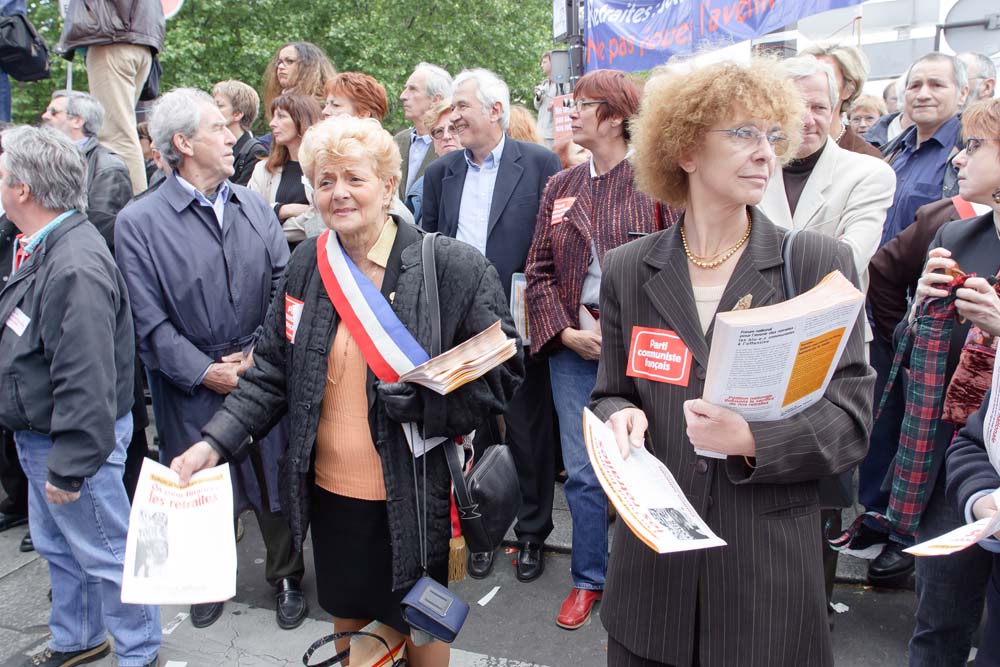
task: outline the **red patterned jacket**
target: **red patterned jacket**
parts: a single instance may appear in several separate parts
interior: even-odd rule
[[[607,251],[647,234],[671,225],[678,219],[678,212],[665,205],[659,206],[634,186],[632,165],[625,159],[608,172],[596,178],[591,178],[589,161],[558,173],[549,180],[540,206],[533,239],[526,262],[528,324],[532,353],[549,350],[559,344],[558,335],[565,327],[578,328],[580,296],[591,258],[591,242],[595,243],[599,263]],[[659,207],[661,221],[657,220]]]

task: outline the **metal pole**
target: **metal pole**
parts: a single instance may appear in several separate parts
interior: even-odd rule
[[[73,90],[73,60],[67,60],[66,90],[70,91]]]

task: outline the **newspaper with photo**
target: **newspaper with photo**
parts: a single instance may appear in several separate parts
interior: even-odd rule
[[[187,486],[181,484],[179,476],[169,468],[147,458],[143,462],[131,511],[126,546],[121,598],[124,603],[147,604],[194,604],[227,600],[235,595],[237,563],[233,517],[233,494],[229,464],[224,464],[195,473]]]
[[[583,414],[585,441],[589,457],[599,481],[621,518],[641,541],[659,554],[723,546],[727,544],[712,532],[688,500],[667,467],[657,458],[643,448],[633,448],[628,459],[622,457],[612,430],[586,407]]]
[[[834,271],[823,278],[814,288],[794,298],[774,305],[720,313],[716,316],[703,397],[707,402],[736,411],[748,421],[776,421],[801,412],[821,399],[832,377],[864,303],[864,296],[840,271]]]

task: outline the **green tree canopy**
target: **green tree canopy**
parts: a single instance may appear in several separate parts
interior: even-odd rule
[[[384,124],[391,130],[407,125],[397,98],[413,66],[421,61],[433,62],[455,73],[464,68],[485,67],[498,73],[510,85],[513,102],[531,100],[533,86],[541,77],[538,64],[541,53],[551,47],[551,2],[542,0],[326,0],[187,0],[179,14],[167,22],[167,38],[161,58],[163,69],[162,90],[185,85],[209,90],[216,81],[237,78],[261,90],[264,68],[282,43],[297,40],[310,41],[324,48],[339,71],[363,71],[383,83],[390,99],[390,112]],[[54,89],[65,87],[67,62],[53,55],[53,79],[29,84],[13,83],[14,117],[17,122],[35,122]],[[56,45],[61,31],[57,0],[29,0],[29,17],[50,46]],[[73,72],[75,89],[87,89],[86,76],[81,58],[77,57]]]

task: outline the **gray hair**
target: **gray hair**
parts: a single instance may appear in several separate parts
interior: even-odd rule
[[[982,53],[969,51],[958,54],[959,58],[964,57],[974,60],[977,64],[979,77],[985,79],[996,79],[997,73],[996,64],[986,55]]]
[[[832,110],[836,111],[839,100],[835,74],[831,65],[812,56],[806,55],[792,58],[782,61],[782,66],[793,81],[808,78],[822,74],[826,76]]]
[[[104,123],[104,108],[98,100],[90,94],[78,91],[58,90],[52,94],[51,99],[66,98],[67,102],[66,115],[81,118],[84,122],[82,130],[87,137],[97,136]]]
[[[203,105],[215,106],[212,97],[203,91],[192,88],[178,88],[166,93],[154,104],[149,122],[149,130],[153,145],[170,168],[176,170],[183,164],[184,157],[177,149],[172,140],[178,133],[186,137],[194,137],[200,125]]]
[[[415,67],[414,71],[424,73],[425,77],[424,85],[426,94],[432,98],[439,97],[444,99],[449,97],[452,85],[452,77],[446,70],[436,65],[425,62],[421,62]]]
[[[6,130],[0,136],[4,152],[0,158],[7,173],[6,182],[7,186],[27,185],[35,202],[45,209],[60,211],[74,209],[86,213],[87,202],[86,164],[82,153],[67,136],[48,127],[21,126]]]
[[[954,81],[959,90],[966,88],[969,84],[967,69],[965,65],[958,57],[935,51],[924,55],[914,61],[907,72],[905,85],[908,87],[913,68],[917,65],[923,62],[947,62],[952,65]]]
[[[853,84],[853,91],[843,100],[845,107],[849,106],[861,95],[869,74],[870,68],[866,57],[860,49],[854,46],[845,44],[812,44],[803,49],[799,55],[809,55],[816,57],[826,56],[835,60],[839,66],[844,83]]]
[[[455,78],[452,89],[452,97],[462,83],[470,80],[476,82],[477,86],[476,96],[479,101],[485,108],[484,112],[499,102],[501,106],[501,116],[500,121],[502,129],[506,132],[509,127],[510,109],[510,95],[508,85],[494,73],[483,68],[465,69]]]

